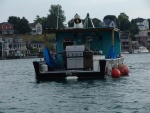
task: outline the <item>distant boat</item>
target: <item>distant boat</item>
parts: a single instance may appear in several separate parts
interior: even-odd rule
[[[146,47],[142,46],[140,46],[139,49],[135,49],[133,53],[149,53],[148,49]]]
[[[123,51],[122,54],[129,54],[129,52],[127,51]]]

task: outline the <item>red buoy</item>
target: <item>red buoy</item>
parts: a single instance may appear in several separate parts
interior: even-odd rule
[[[129,75],[129,69],[127,65],[121,64],[117,66],[119,67],[118,68],[121,73],[121,75]]]
[[[120,77],[121,73],[120,72],[117,68],[113,68],[111,73],[113,78],[117,78]]]
[[[129,75],[129,69],[127,65],[124,65],[124,75]]]

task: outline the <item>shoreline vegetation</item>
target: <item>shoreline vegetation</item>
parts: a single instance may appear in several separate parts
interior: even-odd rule
[[[40,34],[42,35],[16,35],[19,37],[23,39],[23,41],[27,42],[30,41],[39,41],[44,42],[44,34]],[[53,34],[47,34],[46,36],[46,40],[48,43],[51,39],[55,38],[55,35]]]

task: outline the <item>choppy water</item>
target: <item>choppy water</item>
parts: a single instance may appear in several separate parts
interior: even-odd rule
[[[20,113],[18,112],[25,113],[150,113],[150,54],[130,54],[126,55],[125,64],[129,65],[130,71],[130,77],[122,77],[118,79],[114,79],[109,77],[104,80],[90,80],[82,81],[72,80],[68,80],[65,82],[50,82],[36,83],[34,76],[34,71],[32,63],[35,59],[10,60],[1,60],[0,63],[0,113]]]

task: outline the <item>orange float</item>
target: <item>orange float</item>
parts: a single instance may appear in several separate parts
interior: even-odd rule
[[[118,68],[121,73],[121,75],[129,75],[129,69],[127,65],[121,64],[117,66],[119,67]]]
[[[120,72],[117,68],[113,68],[111,73],[113,78],[117,78],[120,77],[121,73]]]

